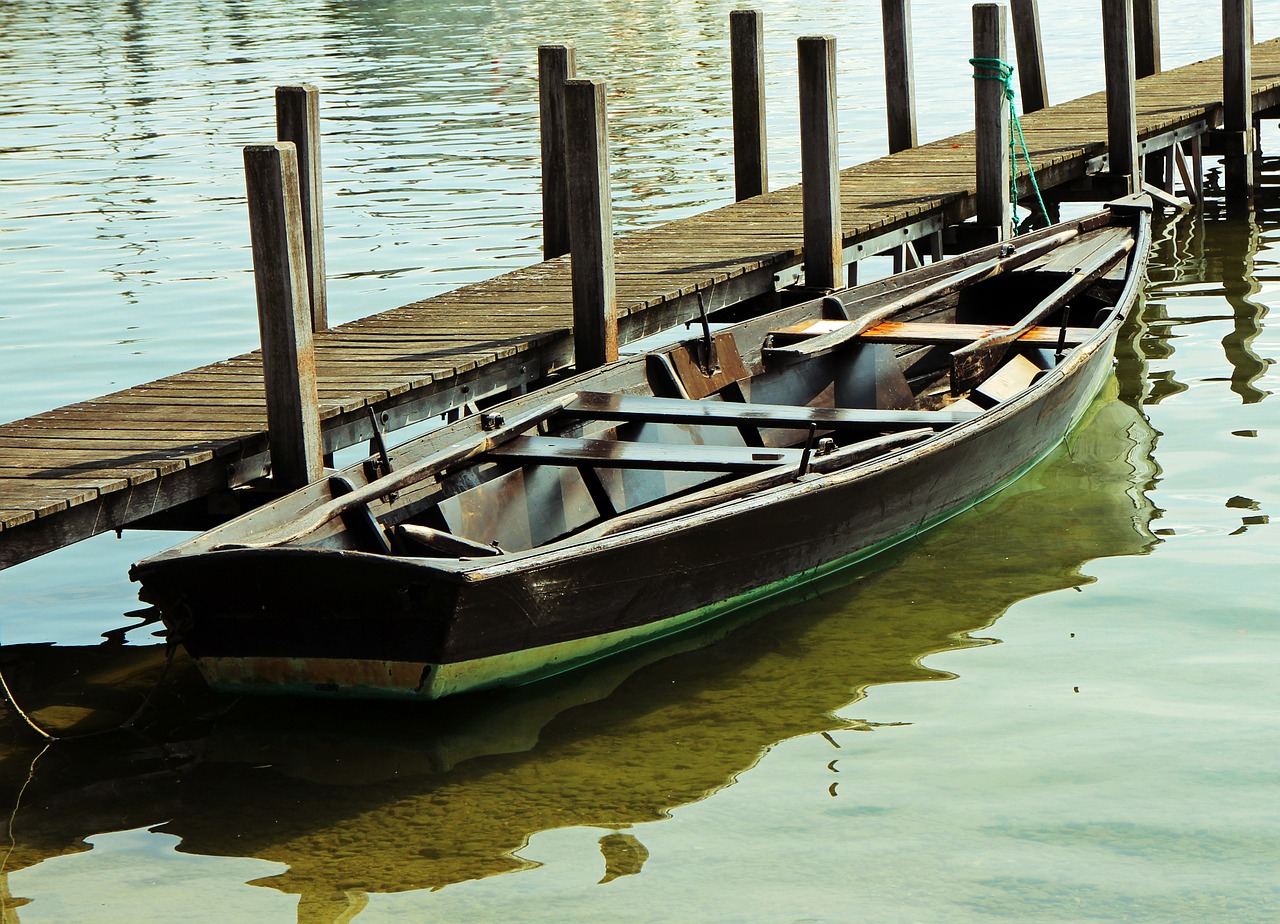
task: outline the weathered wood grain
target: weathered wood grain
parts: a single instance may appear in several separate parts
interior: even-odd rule
[[[259,324],[263,347],[262,356],[274,473],[282,485],[297,488],[320,476],[323,469],[308,284],[304,248],[297,154],[291,142],[248,146],[244,152]]]
[[[758,10],[732,10],[730,14],[730,35],[733,137],[734,141],[735,195],[738,201],[754,197],[768,191],[768,172],[762,13]]]
[[[543,245],[544,260],[549,260],[570,252],[570,234],[565,146],[565,82],[575,76],[575,50],[571,44],[541,45],[538,52],[540,134],[542,174]]]
[[[833,289],[841,286],[843,278],[843,234],[841,216],[836,84],[835,39],[830,36],[806,36],[798,39],[800,132],[803,206],[803,244],[806,286]]]
[[[888,147],[891,154],[917,146],[917,135],[915,93],[912,54],[910,0],[882,0],[882,22],[888,129]]]
[[[977,223],[990,232],[992,240],[1001,240],[1010,234],[1012,207],[1010,200],[1010,180],[1012,168],[1008,144],[1009,113],[1002,83],[998,79],[998,71],[991,65],[975,65],[974,93],[975,97],[976,147]],[[1004,8],[992,2],[973,5],[973,58],[1007,60],[1007,32]]]

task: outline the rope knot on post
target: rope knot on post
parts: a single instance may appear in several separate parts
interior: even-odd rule
[[[1010,199],[1011,211],[1015,212],[1018,205],[1017,174],[1016,167],[1020,148],[1043,220],[1047,226],[1052,223],[1040,190],[1015,105],[1016,96],[1012,80],[1015,67],[999,58],[975,57],[968,60],[974,69],[973,79],[997,81],[1002,84],[1009,111],[1009,140],[1010,162],[1016,168],[1010,172]],[[1018,232],[1016,217],[1011,220],[1011,236],[1016,236]]]

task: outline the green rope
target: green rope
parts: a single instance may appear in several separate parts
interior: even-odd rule
[[[1015,105],[1015,93],[1012,82],[1014,67],[998,58],[970,58],[969,63],[976,69],[973,78],[977,80],[994,80],[1003,84],[1005,97],[1009,104],[1010,120],[1009,142],[1011,170],[1010,175],[1010,201],[1014,214],[1018,206],[1017,175],[1017,151],[1020,146],[1041,213],[1047,225],[1052,223],[1037,180]],[[1017,234],[1016,216],[1011,227],[1013,234]],[[979,73],[980,68],[995,72],[993,73]]]

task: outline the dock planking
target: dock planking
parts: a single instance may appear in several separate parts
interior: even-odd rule
[[[155,514],[252,482],[269,473],[262,357],[254,352],[0,426],[0,569],[90,536],[144,521]],[[484,397],[533,384],[573,362],[570,260],[564,256],[314,334],[324,448],[330,452],[371,438],[370,407],[388,430],[427,419]],[[614,242],[620,338],[625,343],[697,316],[700,297],[709,310],[770,293],[795,278],[802,259],[802,189],[794,185],[626,236]],[[847,262],[971,218],[976,209],[975,138],[971,132],[905,149],[840,171],[841,227]],[[1223,125],[1222,60],[1215,58],[1144,78],[1136,84],[1139,153],[1165,150],[1171,143],[1211,132]],[[1041,188],[1060,188],[1102,171],[1107,150],[1106,94],[1098,93],[1027,114],[1021,121]],[[1255,114],[1280,107],[1280,39],[1252,46],[1252,95]],[[1019,187],[1030,192],[1024,166]]]

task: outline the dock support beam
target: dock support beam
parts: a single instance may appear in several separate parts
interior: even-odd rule
[[[1043,52],[1043,47],[1037,0],[1010,0],[1022,110],[1025,115],[1046,108],[1048,99]]]
[[[327,295],[323,220],[318,89],[312,85],[281,86],[276,89],[277,140],[295,144],[299,176],[303,233],[306,258],[311,323],[313,331],[327,329]]]
[[[315,360],[312,334],[297,152],[292,142],[247,146],[244,153],[251,236],[267,408],[268,430],[273,480],[286,490],[300,487],[321,476],[323,468]]]
[[[799,102],[803,209],[803,251],[806,287],[822,289],[834,289],[843,286],[843,240],[840,204],[835,50],[837,41],[832,36],[806,36],[798,38]]]
[[[1251,89],[1251,53],[1253,25],[1252,0],[1223,0],[1222,8],[1223,28],[1223,81],[1225,153],[1223,163],[1227,200],[1234,202],[1251,203],[1254,198],[1256,179],[1254,156],[1255,145]]]
[[[730,14],[730,35],[733,133],[734,145],[735,197],[739,201],[763,194],[768,191],[768,179],[762,13],[758,10],[732,10]]]
[[[576,74],[574,48],[569,45],[543,45],[538,52],[542,186],[543,232],[543,259],[550,260],[570,251],[569,211],[565,155],[565,82]]]
[[[607,132],[606,85],[602,79],[570,79],[565,82],[566,150],[571,247],[571,262],[575,363],[580,372],[618,359],[618,325]]]
[[[1122,191],[1133,192],[1141,187],[1138,150],[1136,111],[1136,88],[1132,0],[1102,0],[1109,162],[1109,174],[1120,180]]]
[[[995,68],[976,66],[974,82],[976,134],[976,183],[977,187],[976,220],[980,238],[988,242],[1004,240],[1011,234],[1012,210],[1010,191],[1012,168],[1008,143],[1010,124],[1003,83],[996,78]],[[1007,29],[1003,6],[992,3],[983,3],[973,6],[973,58],[1007,60]]]
[[[915,147],[917,143],[917,129],[913,70],[910,7],[910,0],[882,0],[882,18],[888,128],[888,145],[890,154]]]

